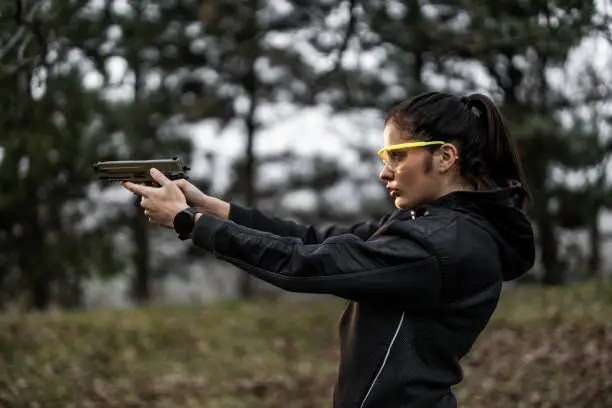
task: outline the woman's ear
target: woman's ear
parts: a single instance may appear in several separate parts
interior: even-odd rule
[[[458,152],[456,148],[453,144],[447,143],[442,145],[439,150],[439,154],[440,158],[438,164],[438,170],[442,173],[448,172],[451,168],[459,158],[458,156]]]

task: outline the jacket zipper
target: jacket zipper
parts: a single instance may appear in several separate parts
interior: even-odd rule
[[[373,388],[375,385],[378,378],[382,372],[388,359],[389,355],[398,335],[404,320],[405,316],[405,312],[402,312],[398,325],[392,338],[382,363],[377,373],[369,387],[362,401],[360,408],[363,408],[366,401]],[[411,217],[414,221],[416,218],[415,211],[411,211]]]
[[[364,397],[360,406],[360,408],[363,408],[365,403],[375,384],[382,371],[384,368],[390,354],[392,348],[396,340],[403,322],[405,315],[404,311],[401,316],[398,324],[390,343],[382,363],[377,373],[369,387],[367,392]]]

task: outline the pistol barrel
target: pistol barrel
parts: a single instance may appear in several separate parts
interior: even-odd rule
[[[186,173],[191,169],[184,165],[180,159],[175,157],[171,159],[139,160],[105,161],[95,163],[92,168],[97,172],[99,180],[110,181],[129,181],[137,183],[149,183],[153,182],[150,172],[151,168],[156,168],[167,177],[172,180],[184,178],[188,178]]]

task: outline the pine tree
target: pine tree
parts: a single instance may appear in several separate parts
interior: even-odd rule
[[[311,28],[333,8],[325,2],[288,1],[280,9],[274,4],[256,0],[250,0],[245,2],[223,1],[202,1],[199,14],[202,22],[199,41],[202,45],[202,54],[206,61],[199,72],[194,72],[190,79],[185,85],[194,102],[187,111],[187,117],[194,121],[217,119],[220,133],[228,124],[238,124],[244,133],[245,139],[243,155],[235,164],[230,188],[224,198],[250,207],[257,206],[260,202],[257,189],[258,167],[262,163],[255,155],[255,144],[266,125],[261,118],[261,107],[277,104],[292,103],[307,105],[316,103],[310,88],[315,85],[312,64],[293,46],[299,33]],[[241,274],[238,291],[243,298],[254,295],[253,279],[247,274]]]
[[[119,260],[114,256],[113,243],[107,229],[112,227],[111,223],[91,226],[89,216],[93,204],[88,199],[88,187],[92,178],[91,164],[98,159],[99,149],[107,144],[106,135],[98,131],[96,111],[104,104],[97,92],[90,92],[82,88],[83,75],[78,66],[68,63],[61,58],[71,49],[66,45],[74,35],[83,34],[73,27],[69,29],[68,21],[75,20],[84,5],[47,9],[45,18],[39,13],[26,13],[30,22],[40,22],[41,26],[36,29],[41,38],[37,39],[41,48],[17,47],[5,56],[0,82],[4,91],[0,97],[0,104],[6,108],[2,126],[0,176],[0,276],[2,305],[6,306],[18,302],[35,309],[44,309],[55,303],[65,306],[79,306],[82,300],[82,284],[88,277],[111,275],[120,269]],[[6,38],[21,28],[3,25],[0,37]],[[53,19],[54,29],[48,29],[49,19]],[[25,55],[19,56],[19,49],[25,50]]]
[[[82,45],[104,79],[101,89],[107,91],[116,85],[111,82],[113,75],[107,67],[110,61],[124,61],[125,67],[120,88],[125,91],[125,96],[112,99],[104,113],[103,125],[108,132],[121,140],[118,159],[146,159],[178,157],[189,163],[192,152],[192,144],[189,135],[180,129],[181,117],[184,107],[181,101],[184,91],[180,84],[184,76],[183,72],[197,68],[206,62],[192,48],[197,36],[190,28],[197,20],[197,2],[139,1],[128,1],[125,9],[113,8],[111,2],[106,2],[106,8],[99,13],[109,34],[112,29],[116,40],[105,42],[103,37]],[[139,198],[135,197],[126,225],[131,231],[132,242],[131,295],[134,301],[140,304],[149,302],[152,296],[152,280],[163,277],[169,271],[164,270],[169,261],[165,259],[154,259],[153,240],[159,231],[152,231],[141,210]]]

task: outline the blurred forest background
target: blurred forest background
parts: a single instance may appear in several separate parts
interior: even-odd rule
[[[191,181],[209,194],[312,225],[341,224],[379,218],[393,207],[377,177],[380,166],[375,152],[382,143],[382,120],[389,107],[426,90],[487,93],[498,102],[519,142],[536,203],[530,211],[538,236],[538,263],[500,309],[500,319],[487,335],[491,352],[478,349],[466,374],[492,379],[490,383],[474,381],[461,396],[477,407],[506,400],[508,406],[557,406],[612,406],[611,376],[612,327],[596,320],[611,309],[612,245],[612,130],[612,2],[608,0],[457,1],[393,0],[65,0],[61,1],[3,0],[0,6],[0,306],[5,315],[0,324],[0,402],[22,407],[36,400],[44,406],[68,406],[69,402],[89,401],[92,406],[150,406],[167,399],[183,406],[274,406],[310,407],[329,406],[335,359],[333,324],[342,307],[333,301],[304,310],[278,302],[278,291],[177,240],[172,232],[150,227],[134,197],[117,185],[97,182],[91,165],[97,161],[180,157],[192,167]],[[240,372],[227,371],[227,386],[216,388],[203,371],[220,364],[235,365],[236,358],[255,358],[245,348],[268,357],[245,364]],[[159,304],[214,301],[214,309],[156,309]],[[500,349],[516,358],[497,368],[489,364]],[[151,382],[152,373],[170,368],[174,378]],[[305,323],[281,321],[288,307]],[[209,350],[218,344],[227,348],[226,360]],[[582,370],[554,370],[555,364],[571,367],[586,363]],[[191,341],[188,345],[167,337],[169,331]],[[577,321],[559,321],[568,314],[578,316]],[[71,395],[72,381],[83,394]],[[28,313],[57,310],[64,314]],[[163,354],[177,361],[162,363]],[[536,325],[523,325],[532,315]],[[56,349],[39,348],[50,341]]]

